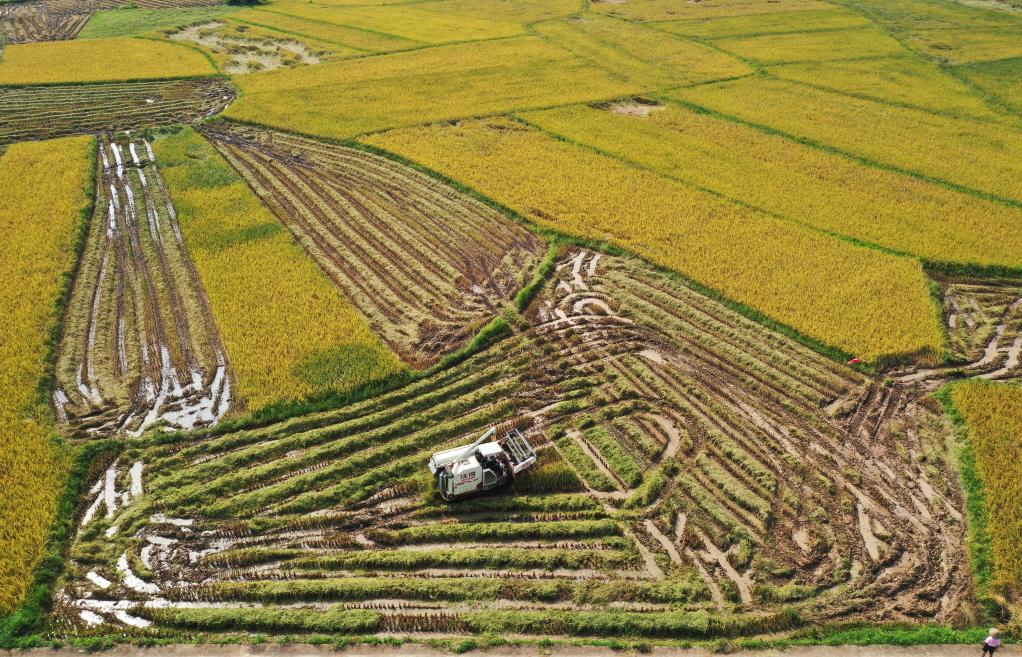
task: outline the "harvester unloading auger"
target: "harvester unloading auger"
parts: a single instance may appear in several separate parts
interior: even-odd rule
[[[432,454],[428,465],[436,479],[440,495],[445,500],[450,501],[506,485],[536,462],[536,452],[519,429],[513,429],[507,432],[504,437],[494,442],[488,442],[497,432],[497,427],[492,427],[471,445],[457,447]]]

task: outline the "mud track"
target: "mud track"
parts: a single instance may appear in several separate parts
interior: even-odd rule
[[[211,424],[224,415],[230,406],[231,384],[226,354],[200,281],[183,240],[174,208],[148,142],[140,138],[120,142],[103,139],[100,146],[96,209],[70,303],[57,367],[58,385],[53,395],[57,413],[77,437],[109,436],[124,432],[135,435],[160,422],[183,429]]]
[[[484,324],[526,283],[542,252],[542,243],[529,232],[486,206],[415,171],[370,153],[269,131],[213,123],[199,129],[235,167],[325,271],[369,319],[376,332],[408,362],[419,367],[435,363],[443,354],[462,346]]]

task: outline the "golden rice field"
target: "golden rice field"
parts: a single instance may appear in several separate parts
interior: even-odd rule
[[[978,472],[986,497],[989,528],[992,540],[994,585],[1008,591],[1008,595],[1017,595],[1022,582],[1022,511],[1018,503],[1022,490],[1022,440],[1022,391],[1019,387],[984,383],[969,383],[956,386],[953,391],[952,400],[964,417]]]
[[[154,148],[174,197],[181,226],[200,275],[208,291],[209,300],[238,381],[237,394],[253,412],[280,400],[298,401],[310,395],[328,391],[345,392],[396,372],[402,366],[395,355],[371,332],[364,316],[338,291],[232,168],[194,131],[187,129],[157,141]]]
[[[5,282],[0,298],[5,315],[0,338],[0,441],[0,555],[0,613],[13,610],[25,595],[33,569],[41,555],[53,518],[68,455],[52,440],[53,414],[36,387],[48,370],[46,349],[51,326],[60,319],[54,316],[54,304],[61,292],[63,274],[70,271],[75,261],[75,238],[86,206],[93,139],[69,138],[42,142],[28,142],[11,146],[0,157],[0,219],[5,245],[0,252],[0,274]]]
[[[385,128],[552,105],[618,96],[642,91],[642,86],[618,79],[559,48],[536,37],[525,37],[429,49],[331,63],[284,72],[276,71],[248,75],[236,81],[244,96],[224,113],[227,117],[302,133],[341,139]],[[430,101],[442,96],[443,104]]]
[[[997,624],[1011,643],[1022,638],[1022,488],[1022,0],[253,0],[0,0],[0,124],[0,276],[0,649],[60,644],[79,650],[124,643],[409,641],[462,650],[508,639],[555,651],[561,641],[641,651],[693,642],[714,652],[772,643],[978,643]],[[452,502],[448,469],[426,467],[433,453],[467,445],[489,428],[521,431],[536,453],[531,467],[517,441],[482,447],[461,486],[496,487]]]
[[[20,85],[71,82],[81,83],[88,82],[153,79],[208,75],[215,72],[211,63],[199,52],[171,43],[146,39],[111,38],[77,41],[18,44],[6,47],[0,60],[0,85]]]
[[[931,260],[1022,267],[1022,237],[1014,229],[1022,220],[1022,208],[1006,206],[930,183],[868,166],[817,149],[791,144],[787,139],[672,103],[641,118],[614,111],[614,107],[573,106],[520,115],[547,132],[590,146],[790,220]]]
[[[765,78],[746,78],[737,81],[691,88],[674,94],[677,98],[755,125],[773,129],[885,165],[1022,203],[1022,189],[1018,184],[1022,170],[1022,132],[1001,123],[949,117],[803,86],[790,82]]]
[[[941,349],[941,337],[922,271],[916,262],[838,241],[707,193],[574,146],[505,118],[390,132],[364,138],[367,143],[387,149],[456,179],[522,213],[538,224],[626,248],[699,281],[819,339],[870,360],[886,354],[924,353],[934,358]],[[807,295],[825,300],[808,308],[803,302]]]

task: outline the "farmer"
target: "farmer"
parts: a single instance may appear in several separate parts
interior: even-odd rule
[[[990,657],[993,657],[996,650],[1000,647],[1001,643],[999,636],[999,630],[996,628],[990,628],[989,635],[983,642],[983,648],[982,657],[986,657],[989,652]]]

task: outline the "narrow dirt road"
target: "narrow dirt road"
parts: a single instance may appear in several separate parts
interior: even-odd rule
[[[189,645],[146,647],[119,646],[100,654],[110,657],[144,656],[149,657],[436,657],[454,653],[419,644],[407,644],[399,646],[360,645],[337,649],[331,646],[292,644],[285,645],[260,644],[256,645]],[[802,646],[779,650],[742,651],[750,656],[768,657],[969,657],[978,652],[977,646],[967,645],[871,646]],[[639,654],[602,647],[565,645],[542,648],[532,644],[479,650],[468,653],[494,657],[535,657],[539,655],[556,655],[560,657],[618,657],[624,654]],[[0,651],[0,657],[76,657],[83,652],[73,649],[35,649],[26,651]],[[655,647],[650,654],[660,657],[710,657],[716,654],[705,648],[671,648]],[[1008,646],[1000,652],[1002,657],[1017,654],[1014,646]]]

